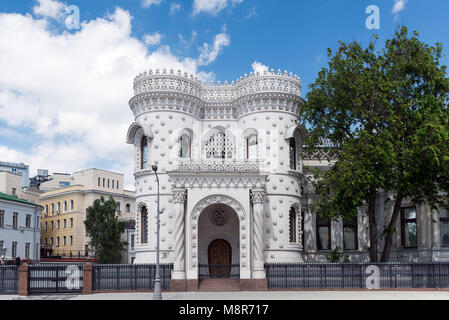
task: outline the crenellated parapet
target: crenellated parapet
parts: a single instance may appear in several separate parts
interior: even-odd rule
[[[138,75],[134,81],[134,96],[130,101],[130,106],[135,116],[148,111],[159,111],[163,110],[184,112],[192,115],[199,119],[218,119],[229,120],[236,119],[247,113],[262,111],[282,111],[297,114],[302,101],[301,94],[301,81],[299,77],[290,73],[279,71],[275,74],[274,70],[247,74],[234,81],[221,83],[217,82],[202,83],[196,76],[179,71],[157,70],[146,71]]]

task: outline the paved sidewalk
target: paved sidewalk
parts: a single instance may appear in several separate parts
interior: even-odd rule
[[[164,292],[162,295],[164,300],[268,300],[449,300],[449,291],[265,291],[263,292]],[[71,295],[31,296],[25,297],[14,295],[0,295],[0,300],[153,300],[153,293],[100,293],[102,294],[84,295]]]

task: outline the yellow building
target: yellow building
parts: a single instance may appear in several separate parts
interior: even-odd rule
[[[87,208],[92,205],[94,201],[102,196],[107,200],[111,195],[117,203],[117,214],[121,220],[129,220],[134,219],[135,213],[135,192],[123,189],[123,174],[97,169],[89,169],[73,173],[73,185],[69,187],[52,190],[41,194],[39,204],[44,208],[42,217],[41,242],[48,253],[53,255],[76,256],[80,255],[85,257],[89,252],[88,245],[89,239],[86,235],[84,224]]]

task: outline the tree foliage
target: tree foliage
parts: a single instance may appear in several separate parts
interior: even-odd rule
[[[119,221],[116,216],[117,204],[111,196],[106,202],[103,196],[99,199],[95,200],[92,206],[88,206],[85,224],[87,233],[90,238],[90,245],[94,250],[101,263],[119,263],[122,257],[122,253],[125,249],[127,243],[121,240],[121,236],[125,230],[126,223],[123,221]]]
[[[314,206],[320,215],[348,218],[355,216],[359,207],[367,203],[370,226],[370,259],[377,262],[377,236],[375,228],[375,201],[380,191],[393,193],[395,202],[392,216],[385,231],[385,245],[383,249],[381,260],[388,261],[394,230],[403,199],[409,198],[415,205],[426,201],[433,208],[447,205],[447,198],[443,194],[449,190],[449,114],[448,110],[449,84],[445,66],[441,66],[442,44],[430,46],[419,40],[417,31],[410,36],[406,27],[401,27],[396,32],[394,38],[387,40],[383,49],[379,52],[375,50],[377,37],[365,49],[357,42],[347,44],[342,42],[334,56],[329,48],[328,54],[330,59],[328,67],[321,70],[315,82],[311,86],[302,113],[303,120],[310,126],[310,134],[306,142],[307,147],[312,148],[322,137],[340,145],[339,158],[335,165],[328,171],[317,172],[318,180],[316,187],[317,193],[321,196]]]

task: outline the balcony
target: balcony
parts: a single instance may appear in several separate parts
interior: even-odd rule
[[[179,163],[176,171],[181,172],[193,172],[206,173],[215,172],[242,173],[256,173],[260,171],[260,160],[242,160],[202,159],[181,159]]]

